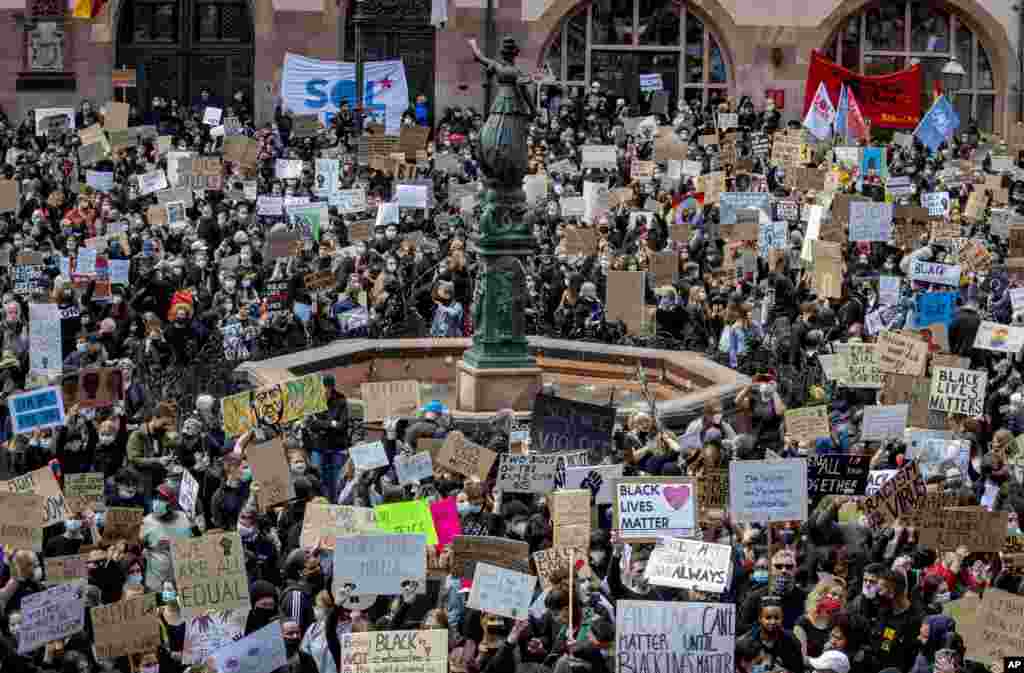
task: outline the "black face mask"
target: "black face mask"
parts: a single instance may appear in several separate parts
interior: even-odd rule
[[[259,629],[273,621],[278,616],[278,612],[276,608],[264,608],[254,607],[250,610],[249,621],[250,632]]]
[[[298,652],[301,642],[299,639],[290,639],[286,638],[284,640],[286,647],[286,652],[289,658],[293,656]]]

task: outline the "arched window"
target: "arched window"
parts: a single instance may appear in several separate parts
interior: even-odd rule
[[[693,103],[704,105],[709,101],[725,97],[731,81],[727,57],[720,41],[703,18],[679,0],[594,0],[567,16],[550,41],[544,56],[544,67],[550,71],[558,82],[569,87],[586,85],[593,81],[599,82],[605,94],[636,103],[640,96],[640,75],[660,74],[671,110],[680,94]]]
[[[951,98],[964,126],[972,118],[983,131],[993,132],[998,100],[992,67],[986,50],[968,18],[949,10],[939,3],[922,0],[908,0],[901,2],[888,2],[870,7],[844,21],[827,43],[825,51],[830,58],[847,68],[869,75],[885,74],[898,71],[918,61],[923,71],[922,111],[931,105],[935,83],[942,83],[942,70],[950,58],[955,56],[967,72],[957,90],[944,92]]]

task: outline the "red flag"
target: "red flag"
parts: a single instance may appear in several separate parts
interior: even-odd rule
[[[868,137],[868,130],[867,125],[859,104],[852,89],[847,87],[849,110],[847,116],[847,132],[849,137],[860,139]]]

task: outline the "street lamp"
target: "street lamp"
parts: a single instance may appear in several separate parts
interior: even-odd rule
[[[943,88],[947,93],[952,94],[960,89],[964,77],[966,77],[967,73],[963,66],[954,55],[947,62],[942,69],[942,80]]]

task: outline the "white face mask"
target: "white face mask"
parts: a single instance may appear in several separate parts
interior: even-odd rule
[[[303,462],[296,462],[291,464],[291,471],[296,474],[301,475],[305,473],[307,468],[306,464]]]

